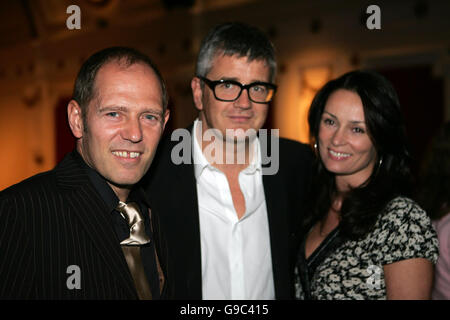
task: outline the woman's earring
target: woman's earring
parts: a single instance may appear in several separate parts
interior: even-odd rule
[[[383,158],[380,158],[379,163],[379,167],[381,167],[383,160]]]
[[[314,154],[318,157],[319,156],[318,152],[318,148],[317,143],[314,143],[313,148],[314,146]]]

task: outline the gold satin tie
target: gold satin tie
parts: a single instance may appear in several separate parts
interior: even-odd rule
[[[130,228],[130,236],[120,243],[123,252],[133,279],[138,295],[139,299],[144,300],[152,300],[152,295],[143,266],[140,250],[142,245],[151,242],[145,231],[144,221],[140,213],[137,203],[126,203],[119,201],[118,207],[116,208],[127,221]]]
[[[133,202],[127,204],[121,201],[120,200],[117,209],[121,214],[127,221],[130,228],[130,236],[119,244],[124,245],[142,245],[151,242],[145,231],[144,221],[139,210],[138,204]]]

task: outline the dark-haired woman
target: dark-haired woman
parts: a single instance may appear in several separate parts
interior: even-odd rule
[[[429,299],[433,278],[433,268],[438,256],[437,237],[425,212],[408,196],[411,188],[411,179],[408,163],[409,158],[403,120],[397,96],[389,82],[377,73],[366,71],[353,71],[329,82],[318,92],[313,101],[309,113],[310,135],[315,144],[317,158],[311,195],[311,202],[303,227],[305,238],[299,249],[296,271],[296,297],[302,299]]]

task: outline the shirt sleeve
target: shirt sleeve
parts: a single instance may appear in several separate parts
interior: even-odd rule
[[[376,241],[380,247],[381,251],[378,259],[381,265],[385,265],[403,260],[415,258],[424,258],[435,264],[438,257],[438,238],[429,218],[424,210],[423,210],[412,200],[405,198],[397,198],[389,203],[384,214],[381,219],[381,231],[378,235]]]

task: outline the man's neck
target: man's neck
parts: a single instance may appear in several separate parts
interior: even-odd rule
[[[119,187],[114,185],[109,182],[107,182],[108,184],[117,196],[121,202],[126,202],[127,199],[130,192],[131,188],[127,187]]]
[[[105,179],[105,180],[119,199],[121,201],[125,203],[127,199],[130,192],[131,188],[130,186],[117,186],[111,183]],[[79,140],[77,143],[77,151],[87,166],[94,170],[98,173],[90,164],[90,163],[86,158],[81,147],[81,144]]]

